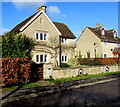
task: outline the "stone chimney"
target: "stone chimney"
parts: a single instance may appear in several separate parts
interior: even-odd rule
[[[97,22],[96,27],[102,27],[102,26],[99,22],[98,24]]]
[[[36,10],[39,11],[43,10],[45,13],[46,11],[47,6],[45,5],[43,5]]]

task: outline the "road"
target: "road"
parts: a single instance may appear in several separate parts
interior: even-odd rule
[[[77,89],[72,90],[60,93],[56,93],[56,94],[49,95],[42,97],[38,97],[30,99],[13,102],[6,104],[5,104],[1,107],[28,107],[26,106],[33,107],[41,107],[43,106],[48,107],[48,105],[51,105],[53,107],[60,107],[58,106],[64,107],[62,106],[67,105],[71,107],[81,107],[98,106],[99,105],[107,107],[120,106],[120,79],[116,80],[104,83],[98,84],[91,86],[82,87]]]

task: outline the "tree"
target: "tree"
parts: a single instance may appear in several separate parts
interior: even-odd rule
[[[2,36],[2,56],[3,58],[10,57],[20,57],[18,58],[29,57],[30,59],[31,55],[31,51],[34,47],[34,41],[30,38],[25,35],[21,34],[13,34],[8,32],[8,33],[5,34],[7,35]]]
[[[53,52],[54,50],[53,54],[53,58],[52,63],[53,61],[53,66],[56,67],[58,66],[57,57],[57,56],[60,51],[59,50],[60,46],[59,42],[59,38],[55,36],[53,36],[49,38],[49,44],[48,44],[51,48],[52,46]]]

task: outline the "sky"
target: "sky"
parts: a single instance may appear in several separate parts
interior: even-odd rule
[[[11,0],[15,2],[8,2],[10,0],[6,0],[6,3],[5,1],[0,3],[0,4],[2,8],[2,28],[1,26],[2,32],[1,30],[0,34],[6,33],[4,32],[9,31],[18,24],[30,16],[35,13],[37,8],[45,4],[47,7],[47,14],[50,18],[51,20],[56,22],[65,23],[70,29],[77,38],[81,35],[83,29],[84,30],[87,26],[92,27],[96,27],[96,24],[99,23],[104,26],[106,30],[112,29],[116,29],[118,32],[118,2],[47,2],[44,0],[42,0],[46,2],[34,2],[34,0],[31,0],[31,2],[28,2],[30,0],[22,0],[27,2],[16,2],[20,0]]]

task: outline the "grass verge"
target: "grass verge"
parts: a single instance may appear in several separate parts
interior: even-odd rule
[[[23,84],[22,88],[26,88],[35,87],[39,87],[39,85],[35,83],[32,83],[24,85]],[[5,91],[11,91],[16,89],[20,86],[12,86],[14,87],[4,88],[1,90]]]
[[[75,80],[85,79],[95,77],[108,75],[112,74],[116,74],[120,73],[120,71],[118,72],[111,72],[98,74],[93,75],[79,76],[75,77],[65,78],[61,79],[49,80],[50,83],[59,84],[57,83],[62,83]]]

